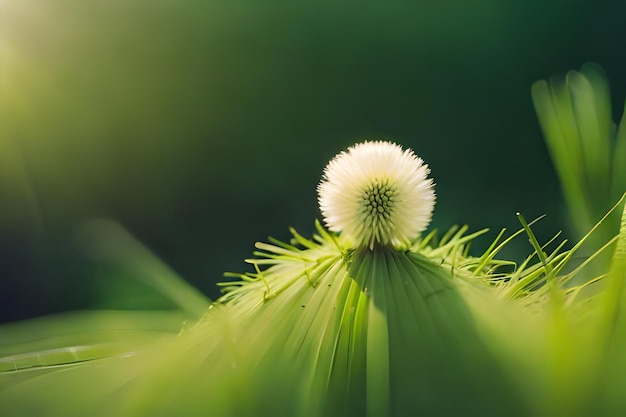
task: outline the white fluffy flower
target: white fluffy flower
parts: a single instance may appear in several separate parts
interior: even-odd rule
[[[319,205],[326,224],[330,230],[342,233],[353,244],[359,247],[365,246],[373,249],[375,245],[389,245],[400,246],[408,243],[419,235],[430,223],[435,202],[435,196],[432,179],[426,177],[430,171],[427,165],[409,149],[403,150],[400,146],[393,143],[381,141],[367,141],[349,148],[332,159],[325,168],[322,182],[318,185]]]

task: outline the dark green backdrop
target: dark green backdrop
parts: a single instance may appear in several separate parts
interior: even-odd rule
[[[544,240],[567,225],[556,180],[535,119],[529,92],[532,81],[594,61],[604,66],[612,82],[616,114],[620,114],[626,86],[626,8],[621,1],[533,0],[416,1],[412,2],[126,0],[61,1],[23,0],[2,2],[0,14],[0,320],[6,321],[75,308],[142,306],[140,287],[134,297],[102,302],[102,294],[129,277],[93,256],[85,239],[76,239],[83,220],[95,217],[114,218],[188,281],[212,297],[223,272],[249,270],[242,260],[253,251],[253,243],[270,235],[286,239],[289,225],[308,235],[318,214],[315,189],[324,165],[335,153],[362,139],[391,139],[414,150],[430,164],[439,195],[433,226],[443,230],[456,223],[469,223],[473,228],[518,228],[514,213],[520,209],[529,219],[547,213],[536,232]],[[521,238],[505,256],[522,257],[531,249]]]

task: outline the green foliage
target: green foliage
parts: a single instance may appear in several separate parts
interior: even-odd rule
[[[582,339],[568,331],[570,325],[579,325],[578,307],[588,301],[564,286],[569,277],[556,274],[572,254],[557,250],[532,266],[528,260],[518,267],[495,256],[507,239],[500,243],[501,233],[483,256],[467,256],[467,245],[482,232],[466,235],[465,229],[453,230],[438,241],[434,232],[416,241],[406,253],[387,248],[351,250],[340,237],[329,233],[318,224],[318,233],[311,241],[293,231],[293,242],[258,243],[257,258],[249,260],[257,270],[223,285],[225,293],[196,324],[188,325],[176,338],[171,334],[147,348],[148,339],[123,338],[125,349],[111,345],[99,355],[82,354],[78,346],[26,353],[37,345],[20,345],[21,359],[14,355],[2,359],[4,370],[0,375],[4,388],[0,393],[4,409],[18,413],[35,412],[39,415],[82,415],[103,400],[109,404],[100,415],[261,415],[284,412],[294,415],[352,415],[387,416],[418,412],[434,415],[547,415],[569,409],[573,399],[571,373],[584,367],[583,355],[560,368],[553,364],[573,342],[580,348]],[[552,395],[537,397],[534,389],[546,376],[557,379],[543,388]],[[79,385],[77,381],[98,378],[103,384]],[[561,338],[544,340],[541,336],[560,332]],[[101,330],[99,343],[111,339],[110,334]],[[102,324],[115,328],[114,321],[105,319]],[[76,354],[71,361],[58,353]],[[93,350],[101,343],[87,344]],[[85,337],[84,330],[75,336]]]
[[[610,177],[619,167],[625,134],[622,127],[612,136],[607,86],[597,66],[585,66],[580,73],[571,73],[564,84],[539,82],[533,89],[534,100],[567,197],[584,235],[569,250],[558,234],[546,243],[539,242],[529,224],[520,214],[521,229],[506,238],[503,229],[481,255],[471,256],[468,246],[485,231],[467,234],[468,227],[453,228],[439,239],[436,230],[413,241],[407,250],[378,245],[360,248],[316,223],[316,232],[310,240],[292,230],[292,240],[257,244],[251,263],[255,272],[228,275],[236,279],[222,284],[223,296],[211,304],[112,223],[98,224],[99,250],[117,256],[149,288],[170,300],[171,312],[87,313],[12,325],[0,329],[0,403],[6,415],[71,416],[261,416],[265,415],[378,417],[414,415],[547,416],[621,416],[626,410],[623,388],[626,371],[626,286],[626,209],[621,209],[625,196],[610,210],[603,208],[623,185],[621,177]],[[531,254],[519,264],[498,256],[520,234],[529,237]],[[575,260],[582,247],[592,240],[593,254],[580,264]],[[621,230],[615,238],[612,218],[621,214]]]
[[[623,122],[617,127],[613,122],[608,82],[602,69],[598,65],[589,63],[582,66],[580,71],[569,71],[565,77],[557,76],[551,77],[549,81],[539,80],[532,87],[532,97],[542,129],[562,186],[573,226],[579,237],[585,234],[591,227],[626,190],[626,127]],[[604,230],[594,238],[596,243],[603,243],[614,234],[614,224],[610,221],[601,226]],[[614,215],[616,223],[618,213]]]

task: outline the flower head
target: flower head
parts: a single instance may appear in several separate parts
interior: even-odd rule
[[[403,150],[398,144],[382,141],[367,141],[349,148],[332,159],[325,168],[322,182],[318,186],[319,204],[325,223],[330,230],[341,233],[357,246],[372,248],[376,245],[403,245],[415,238],[426,228],[431,219],[435,201],[432,179],[426,177],[430,171],[427,165],[409,149]]]

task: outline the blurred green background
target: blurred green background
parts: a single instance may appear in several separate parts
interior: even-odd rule
[[[362,139],[390,139],[415,150],[430,165],[439,197],[432,227],[444,230],[455,224],[469,224],[472,229],[518,229],[515,211],[522,211],[528,220],[547,213],[536,232],[543,241],[567,226],[557,181],[535,118],[530,97],[531,82],[594,60],[604,67],[611,80],[616,115],[621,115],[626,84],[626,9],[624,1],[534,0],[511,2],[498,0],[386,2],[290,1],[92,0],[88,1],[0,0],[0,322],[80,308],[147,306],[139,286],[130,295],[116,297],[116,289],[132,276],[88,250],[90,237],[80,232],[85,219],[113,218],[189,282],[214,299],[223,271],[249,271],[243,259],[251,255],[254,242],[272,236],[287,240],[289,225],[308,236],[318,215],[315,189],[325,164],[335,153]],[[518,259],[532,250],[524,239],[517,239],[505,255]]]

